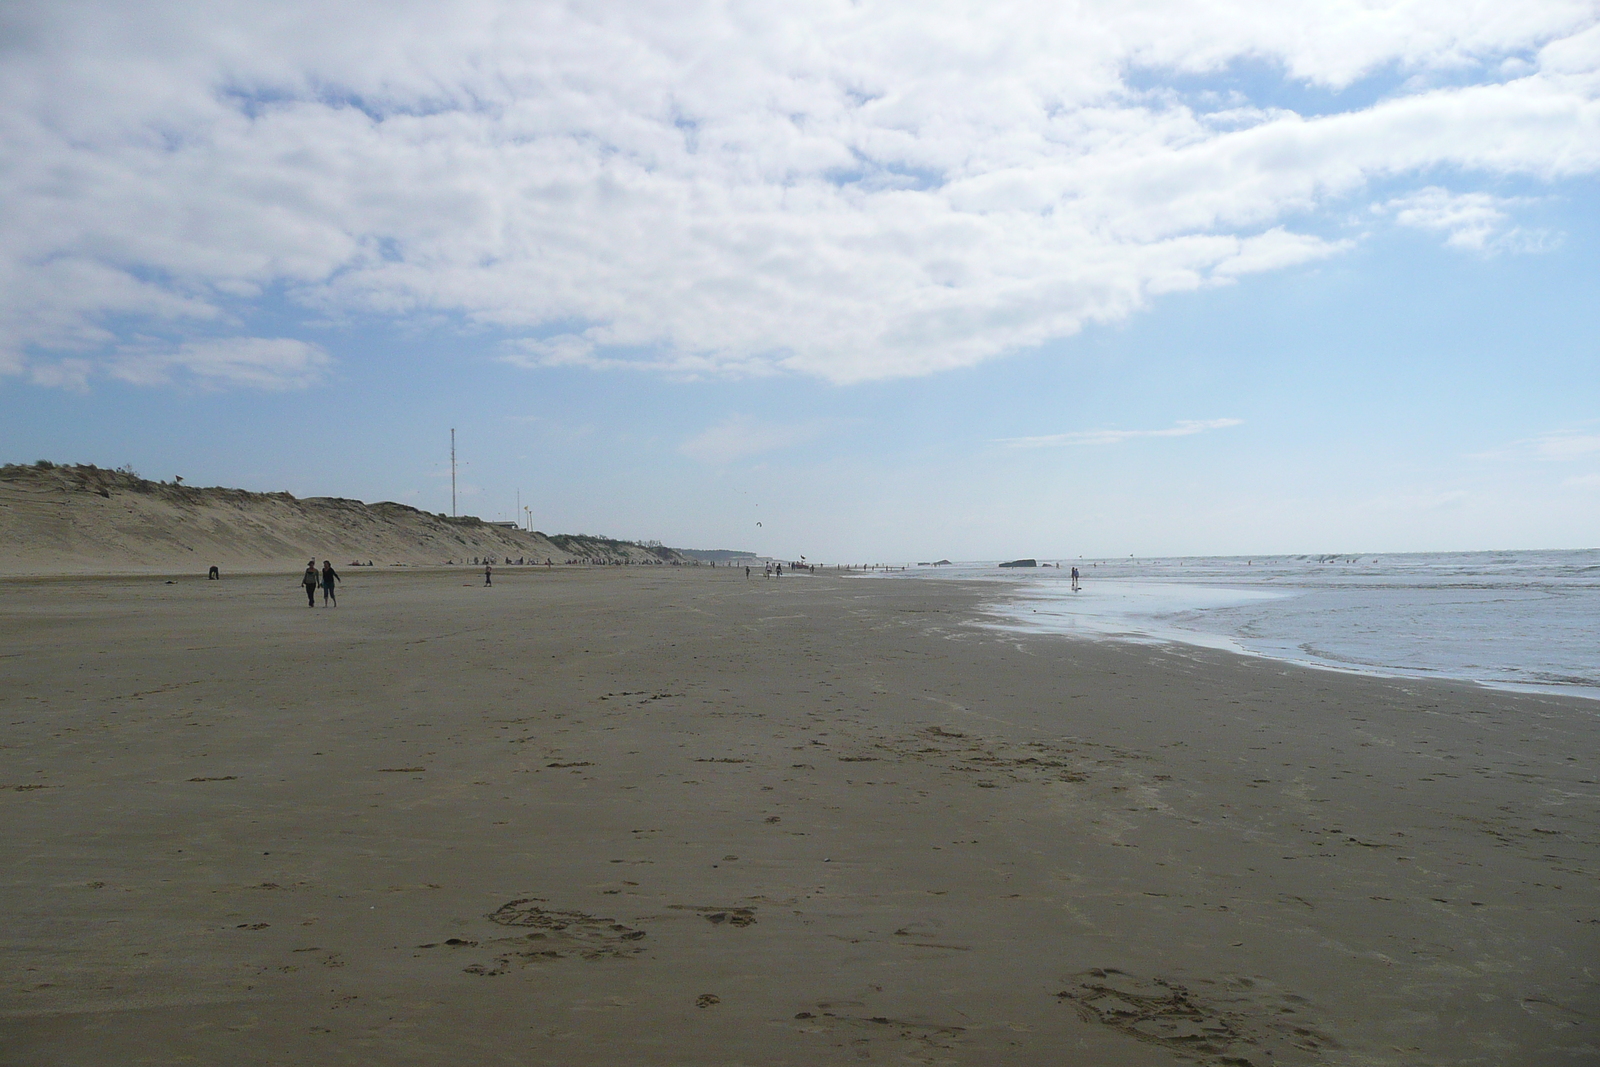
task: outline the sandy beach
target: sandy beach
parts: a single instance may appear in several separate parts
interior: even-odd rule
[[[1007,633],[974,625],[982,592],[968,585],[819,576],[747,581],[738,569],[499,570],[492,588],[460,569],[346,572],[338,609],[307,609],[294,572],[279,576],[14,579],[0,583],[6,945],[0,1059],[4,1067],[159,1064],[628,1064],[1519,1065],[1600,1064],[1600,836],[1596,702],[1322,672],[1216,652]]]

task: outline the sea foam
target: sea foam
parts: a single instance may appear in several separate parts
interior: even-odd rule
[[[992,562],[902,571],[903,578],[979,579],[995,583],[995,598],[986,606],[994,624],[1008,628],[1150,642],[1172,642],[1220,648],[1320,667],[1396,676],[1451,678],[1519,689],[1600,697],[1600,550],[1449,553],[1162,558],[1114,560],[1063,560],[1061,569],[1001,570]],[[1071,566],[1082,574],[1081,590],[1070,590]]]

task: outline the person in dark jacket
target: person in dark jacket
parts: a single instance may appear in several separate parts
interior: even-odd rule
[[[341,580],[331,565],[331,561],[325,559],[321,575],[321,586],[323,594],[323,602],[325,607],[332,601],[333,606],[338,606],[335,591],[335,584]]]
[[[308,598],[308,607],[315,607],[315,594],[319,584],[319,578],[314,559],[309,561],[303,576],[302,583]]]

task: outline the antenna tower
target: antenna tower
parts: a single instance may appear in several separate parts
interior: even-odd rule
[[[456,517],[457,508],[456,493],[456,462],[455,429],[451,428],[451,446],[450,450],[451,466],[452,501],[452,517]]]

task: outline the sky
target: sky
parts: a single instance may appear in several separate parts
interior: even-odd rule
[[[831,561],[1590,548],[1600,535],[1600,2],[1132,0],[1067,3],[412,3],[0,2],[0,460],[129,465],[147,477],[403,503],[450,512],[450,430],[457,432],[457,511],[576,532]]]

